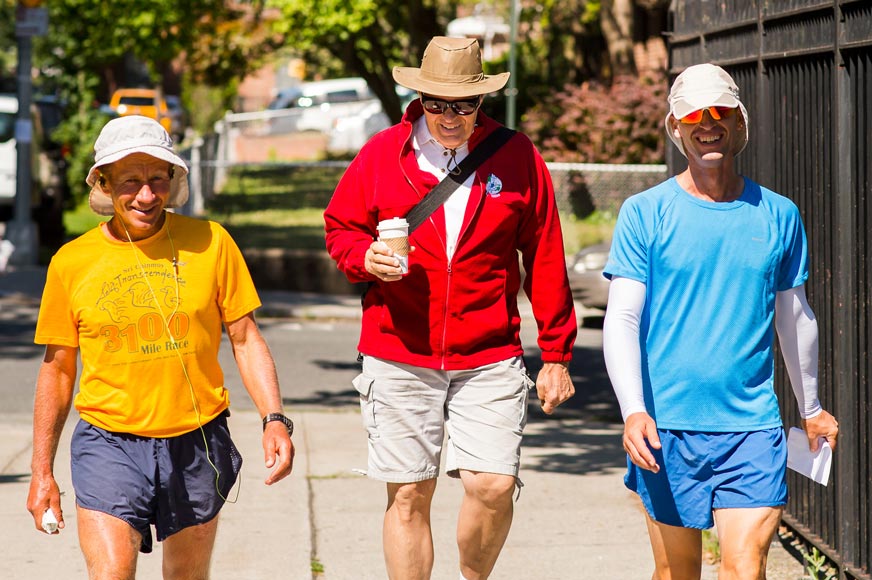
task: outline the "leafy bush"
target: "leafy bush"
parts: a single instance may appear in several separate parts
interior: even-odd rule
[[[587,81],[580,85],[568,85],[528,111],[523,120],[522,129],[534,141],[544,157],[550,161],[590,163],[615,163],[632,164],[663,163],[665,146],[663,123],[667,110],[665,77],[651,77],[617,76],[609,86],[595,80]]]
[[[69,145],[70,149],[68,160],[67,180],[72,194],[72,199],[67,201],[67,206],[72,207],[84,202],[87,198],[89,189],[85,182],[89,169],[94,162],[94,153],[93,146],[101,130],[111,117],[97,110],[87,110],[75,114],[62,122],[55,134],[55,138],[61,140]]]

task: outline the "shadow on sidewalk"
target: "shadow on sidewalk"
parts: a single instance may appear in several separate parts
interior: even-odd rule
[[[550,416],[544,413],[535,397],[531,397],[529,410],[531,419],[578,419],[603,423],[622,424],[620,409],[608,378],[601,348],[578,347],[573,348],[573,357],[569,368],[576,394],[568,401],[562,405]],[[535,379],[542,365],[538,350],[528,351],[524,354],[530,376]]]
[[[522,460],[523,470],[572,475],[606,474],[624,470],[626,466],[626,455],[622,447],[621,432],[614,425],[590,424],[579,421],[549,421],[544,423],[529,422],[523,441]]]

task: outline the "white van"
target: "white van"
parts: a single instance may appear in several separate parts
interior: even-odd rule
[[[280,90],[266,108],[272,110],[288,108],[319,106],[326,103],[331,104],[366,100],[374,98],[365,80],[359,77],[350,77],[307,82]]]
[[[268,106],[269,110],[288,110],[288,118],[278,117],[273,119],[272,133],[299,131],[314,131],[325,133],[330,130],[336,118],[354,115],[375,99],[365,80],[359,77],[349,77],[326,80],[306,82],[294,87],[281,90]]]
[[[0,206],[10,206],[14,205],[16,189],[17,161],[17,154],[15,134],[15,129],[18,106],[17,97],[6,95],[0,95]]]
[[[15,132],[18,110],[18,100],[16,95],[0,94],[0,221],[7,221],[13,218],[17,185],[17,170],[18,156]],[[32,208],[37,209],[41,202],[41,164],[40,159],[43,149],[43,131],[39,116],[34,105],[32,112],[32,138],[30,150],[31,156],[31,181]]]

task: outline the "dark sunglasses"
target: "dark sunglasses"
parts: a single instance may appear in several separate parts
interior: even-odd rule
[[[449,101],[438,99],[423,95],[421,98],[422,104],[425,111],[432,114],[443,114],[447,108],[451,108],[457,115],[466,116],[474,113],[477,109],[481,100],[477,97],[472,99]]]
[[[702,121],[705,110],[708,111],[711,116],[714,120],[720,120],[729,116],[737,109],[734,108],[719,106],[712,106],[706,108],[697,110],[690,113],[679,119],[680,122],[684,124],[696,124]]]

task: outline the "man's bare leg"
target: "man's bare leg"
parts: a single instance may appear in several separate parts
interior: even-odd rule
[[[80,546],[85,558],[90,580],[134,580],[136,573],[137,560],[142,539],[142,535],[130,525],[121,519],[102,512],[77,507],[77,522]]]
[[[700,578],[702,562],[702,549],[701,530],[697,529],[672,526],[654,521],[646,513],[646,519],[655,565],[655,570],[651,580],[692,580]]]
[[[163,541],[163,580],[207,580],[209,576],[210,565],[218,524],[218,516],[206,523],[186,528],[170,536]]]
[[[510,530],[513,516],[513,496],[516,480],[514,476],[459,470],[465,492],[458,519],[457,534],[461,572],[467,580],[486,580],[492,571]]]
[[[769,548],[780,521],[783,509],[779,507],[765,507],[761,508],[732,508],[715,510],[714,515],[717,527],[721,556],[718,580],[765,580]]]
[[[384,519],[383,536],[383,547],[389,580],[428,580],[431,574],[434,558],[433,544],[430,523],[430,508],[436,485],[436,478],[414,483],[401,484],[387,483],[388,503]]]

